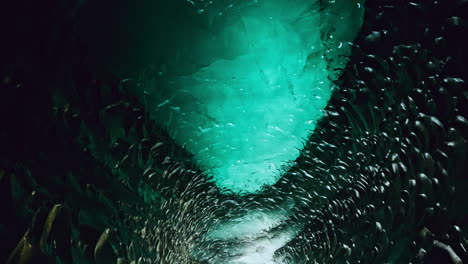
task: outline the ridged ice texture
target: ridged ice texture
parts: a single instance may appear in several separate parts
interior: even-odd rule
[[[336,77],[336,68],[347,64],[341,55],[349,55],[349,44],[343,40],[351,41],[359,28],[362,17],[362,9],[356,0],[322,6],[323,14],[319,1],[293,1],[275,0],[270,1],[242,1],[234,5],[223,6],[218,0],[218,8],[196,10],[200,20],[208,18],[210,28],[206,31],[193,26],[199,34],[189,40],[193,42],[190,48],[191,60],[207,63],[186,74],[166,76],[157,84],[159,92],[150,102],[158,121],[166,127],[173,139],[193,154],[195,163],[212,178],[222,191],[242,194],[259,192],[264,186],[273,185],[298,156],[305,142],[314,129],[331,95],[331,78]],[[331,13],[329,9],[335,9],[339,14]],[[358,11],[344,13],[345,9]],[[329,72],[329,65],[333,65],[333,71]],[[325,34],[337,31],[338,35]],[[328,45],[335,45],[334,49],[329,49]]]

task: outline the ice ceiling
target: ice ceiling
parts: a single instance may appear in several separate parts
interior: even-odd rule
[[[326,106],[332,91],[332,81],[336,79],[347,62],[351,43],[361,26],[363,13],[362,1],[331,1],[324,4],[316,0],[307,1],[266,0],[262,1],[220,1],[209,4],[192,2],[194,15],[192,25],[182,25],[179,33],[175,32],[168,33],[168,41],[173,43],[172,53],[175,61],[182,61],[179,65],[190,65],[182,70],[177,71],[177,62],[161,62],[159,77],[155,81],[145,85],[144,101],[149,105],[155,118],[169,133],[174,140],[193,154],[195,163],[208,175],[212,176],[215,183],[225,193],[247,194],[260,192],[265,186],[274,185],[291,163],[300,155],[300,151],[322,115],[322,109]],[[182,32],[192,32],[188,36]]]

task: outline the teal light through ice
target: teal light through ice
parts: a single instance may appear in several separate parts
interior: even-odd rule
[[[211,174],[216,185],[224,191],[242,194],[259,192],[265,186],[273,185],[298,156],[307,139],[313,131],[331,95],[332,80],[340,74],[334,70],[345,66],[350,44],[361,24],[363,9],[360,1],[343,0],[330,2],[313,0],[259,0],[255,1],[223,1],[216,2],[210,6],[202,6],[192,2],[195,15],[190,16],[181,28],[191,34],[180,36],[173,53],[184,69],[177,71],[177,64],[167,63],[161,66],[161,77],[145,88],[154,119],[168,129],[171,137],[194,155],[194,161],[206,174]]]

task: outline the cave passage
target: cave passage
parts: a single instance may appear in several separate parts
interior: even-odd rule
[[[216,263],[234,264],[357,263],[468,263],[468,143],[467,37],[468,0],[429,1],[425,0],[399,1],[366,0],[365,9],[361,0],[146,0],[58,1],[46,5],[36,0],[6,2],[0,9],[5,47],[0,72],[0,196],[2,217],[0,221],[0,263],[15,264],[50,263]]]

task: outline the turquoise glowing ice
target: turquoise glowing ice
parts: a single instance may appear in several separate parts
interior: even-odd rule
[[[197,67],[188,74],[168,77],[157,83],[158,95],[152,97],[150,104],[154,109],[155,119],[167,128],[172,138],[193,154],[195,163],[205,172],[212,175],[215,184],[226,192],[233,192],[239,194],[254,193],[277,182],[281,175],[298,156],[307,139],[314,129],[331,95],[331,80],[337,76],[331,67],[344,67],[346,60],[340,55],[349,55],[349,45],[358,30],[362,16],[358,2],[350,0],[322,4],[322,14],[319,1],[295,0],[259,0],[230,5],[220,11],[199,10],[198,16],[211,17],[209,34],[203,34],[193,42],[195,61],[210,61],[207,65]],[[332,13],[338,10],[344,15]]]

